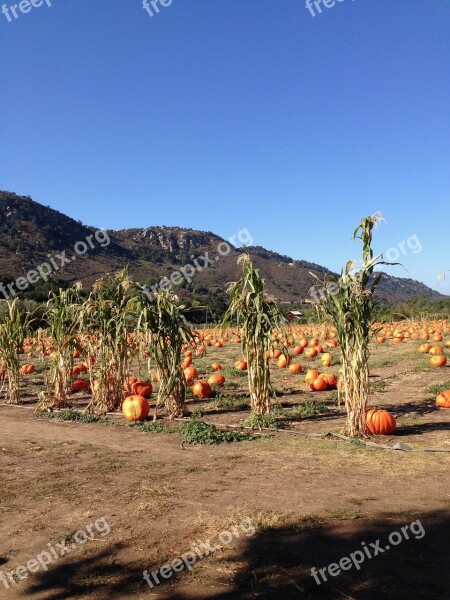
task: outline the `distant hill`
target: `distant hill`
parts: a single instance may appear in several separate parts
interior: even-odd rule
[[[196,261],[201,267],[205,261],[202,256],[212,260],[212,264],[195,273],[189,285],[183,284],[179,294],[188,297],[193,293],[204,297],[207,304],[209,298],[223,295],[227,283],[236,280],[240,269],[237,265],[237,259],[242,250],[231,246],[227,254],[224,239],[212,233],[174,227],[151,227],[145,228],[108,231],[110,244],[103,247],[91,236],[94,247],[51,275],[57,279],[71,282],[80,281],[88,288],[97,279],[109,272],[115,272],[128,265],[130,274],[141,283],[152,285],[187,264]],[[15,279],[64,250],[72,258],[74,245],[96,233],[96,228],[85,225],[49,207],[10,192],[0,191],[0,274]],[[322,277],[331,271],[319,265],[300,260],[295,260],[257,246],[245,248],[266,280],[268,292],[279,301],[297,305],[309,296],[309,289],[314,282],[310,270]],[[391,303],[404,301],[419,296],[434,300],[443,299],[442,295],[417,281],[385,275],[377,293],[382,302]]]

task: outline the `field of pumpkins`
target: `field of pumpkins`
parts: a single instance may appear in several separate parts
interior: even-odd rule
[[[426,416],[438,421],[448,418],[445,414],[450,405],[450,372],[447,365],[447,357],[450,351],[450,324],[446,321],[415,322],[405,321],[391,324],[374,324],[372,334],[370,368],[370,397],[367,410],[366,433],[368,439],[377,435],[389,436],[406,435],[415,439],[418,428],[411,423]],[[344,418],[339,346],[334,329],[330,326],[296,325],[272,333],[272,349],[264,357],[270,367],[272,386],[272,411],[257,421],[258,429],[286,429],[319,433],[341,431]],[[186,385],[185,414],[177,416],[184,418],[195,413],[220,426],[239,428],[254,427],[251,417],[248,381],[248,365],[242,354],[240,332],[237,328],[197,329],[193,341],[183,343],[179,366],[180,378]],[[54,365],[60,358],[50,338],[40,335],[24,339],[20,357],[20,403],[42,412],[60,410],[92,411],[92,400],[100,385],[92,336],[78,335],[70,362],[70,372],[65,383],[67,393],[60,404],[51,406],[44,399],[43,390],[48,389]],[[122,416],[128,422],[172,419],[160,399],[160,376],[145,347],[134,333],[127,338],[128,369],[117,405],[102,412]],[[411,394],[406,393],[412,381],[417,381],[417,389]],[[416,440],[422,445],[433,444],[420,434]],[[3,369],[2,382],[4,394],[8,383],[6,373]]]

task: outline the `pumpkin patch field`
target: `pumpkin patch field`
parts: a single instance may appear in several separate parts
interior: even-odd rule
[[[109,338],[74,327],[72,333],[43,330],[24,338],[19,349],[18,378],[9,383],[12,362],[1,371],[3,400],[0,409],[1,510],[0,553],[0,599],[118,598],[207,599],[261,598],[354,599],[443,599],[448,571],[450,487],[450,325],[449,321],[407,321],[373,324],[370,341],[369,394],[365,435],[347,436],[339,341],[332,325],[291,325],[270,331],[271,347],[263,358],[270,370],[270,411],[254,412],[249,384],[252,357],[243,356],[242,331],[237,327],[201,328],[176,340],[167,320],[158,324],[160,339],[150,339],[144,330],[123,331],[123,365]],[[18,568],[100,517],[106,519],[110,529],[107,536],[97,535],[21,579]],[[216,544],[191,566],[150,587],[142,574],[156,572],[202,542]],[[383,551],[350,568],[325,571],[319,585],[311,574],[379,541]],[[425,533],[406,537],[387,550],[389,535],[419,521]],[[250,518],[254,534],[239,534],[237,525]],[[231,541],[218,547],[216,541],[225,531]],[[178,377],[172,379],[171,364],[176,364]],[[83,317],[93,319],[95,304]]]

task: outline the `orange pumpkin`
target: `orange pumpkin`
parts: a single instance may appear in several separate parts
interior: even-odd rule
[[[201,398],[208,398],[212,395],[213,391],[209,383],[205,381],[198,381],[193,385],[192,390],[193,394]]]
[[[73,393],[81,391],[86,391],[90,389],[90,385],[88,381],[83,379],[76,379],[72,382],[71,387],[71,392]]]
[[[35,368],[34,365],[30,364],[24,364],[20,370],[20,373],[24,375],[26,375],[31,374],[35,372]]]
[[[442,355],[434,355],[430,360],[430,364],[435,367],[443,367],[446,365],[447,361],[446,357]]]
[[[322,391],[327,390],[328,386],[327,382],[323,376],[319,376],[318,378],[313,381],[310,385],[311,389],[315,391]]]
[[[240,370],[247,370],[248,366],[246,361],[244,360],[239,360],[235,362],[235,369]]]
[[[288,356],[283,355],[279,356],[277,363],[278,368],[286,368],[290,363],[290,357]]]
[[[313,381],[319,377],[320,373],[318,370],[308,370],[305,377],[305,383],[308,383],[306,384],[311,385]]]
[[[295,355],[299,355],[303,353],[304,349],[304,347],[300,345],[298,345],[294,348],[293,352]]]
[[[366,429],[368,433],[375,435],[389,435],[395,432],[396,428],[396,419],[387,411],[374,408],[366,411]]]
[[[214,372],[222,370],[222,366],[218,363],[217,362],[213,362],[211,365],[211,368]]]
[[[225,382],[225,380],[224,376],[219,373],[215,373],[209,377],[208,382],[211,386],[216,385],[223,386]]]
[[[142,396],[138,395],[131,395],[124,400],[122,406],[122,412],[124,416],[127,421],[144,421],[147,417],[150,410],[150,406],[148,400]]]
[[[443,355],[443,349],[439,346],[434,346],[429,350],[429,354],[434,355]]]
[[[333,357],[332,357],[331,353],[324,353],[321,358],[322,364],[325,366],[330,366]]]
[[[297,374],[302,372],[302,366],[298,364],[290,364],[288,368],[289,372],[294,373],[292,374]]]
[[[153,389],[152,384],[147,381],[139,380],[131,386],[132,392],[134,395],[138,395],[142,396],[147,399],[152,395]]]
[[[337,387],[337,377],[333,374],[321,374],[319,377],[323,378],[327,383],[329,388],[334,389]]]
[[[130,376],[126,378],[126,379],[123,386],[123,390],[126,392],[130,392],[132,391],[132,387],[138,380],[137,378],[133,376]]]
[[[314,358],[318,355],[318,351],[317,348],[313,347],[311,347],[304,350],[304,355],[308,358]]]
[[[181,364],[181,369],[184,370],[188,368],[192,363],[192,358],[191,356],[187,356],[183,362]]]
[[[184,373],[187,384],[192,382],[196,379],[198,378],[198,373],[195,367],[191,366],[190,366],[184,369]]]
[[[436,404],[439,406],[443,408],[450,408],[450,390],[446,390],[437,395],[436,400]]]
[[[428,344],[423,344],[419,346],[419,352],[424,353],[429,353],[430,350],[432,346],[430,345],[432,344],[426,343]]]
[[[72,377],[76,377],[75,378],[82,373],[87,371],[88,370],[86,366],[87,365],[81,364],[77,365],[75,365],[72,370]]]

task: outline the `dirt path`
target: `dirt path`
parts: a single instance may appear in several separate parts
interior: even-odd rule
[[[358,600],[372,598],[443,598],[441,583],[436,580],[434,569],[449,573],[438,545],[448,533],[449,455],[387,453],[340,442],[279,435],[257,441],[209,447],[188,445],[182,450],[179,435],[151,434],[97,424],[76,424],[38,419],[30,410],[1,407],[0,412],[0,457],[2,472],[0,551],[3,572],[25,564],[48,546],[104,516],[112,531],[78,547],[52,564],[47,572],[40,571],[6,589],[0,584],[0,598],[50,600],[67,598],[120,599],[139,597],[174,598],[342,598],[342,592]],[[195,568],[160,587],[149,588],[142,578],[143,569],[155,570],[189,550],[192,543],[235,526],[249,516],[258,527],[254,537],[235,539],[229,547],[196,563]],[[359,548],[362,541],[381,537],[420,518],[428,534],[421,540],[410,540],[370,563],[317,586],[309,571],[314,566],[324,566]],[[422,573],[419,592],[415,575],[420,561]],[[405,589],[405,577],[416,582]],[[387,578],[386,589],[378,586]],[[430,565],[423,569],[423,558]]]

